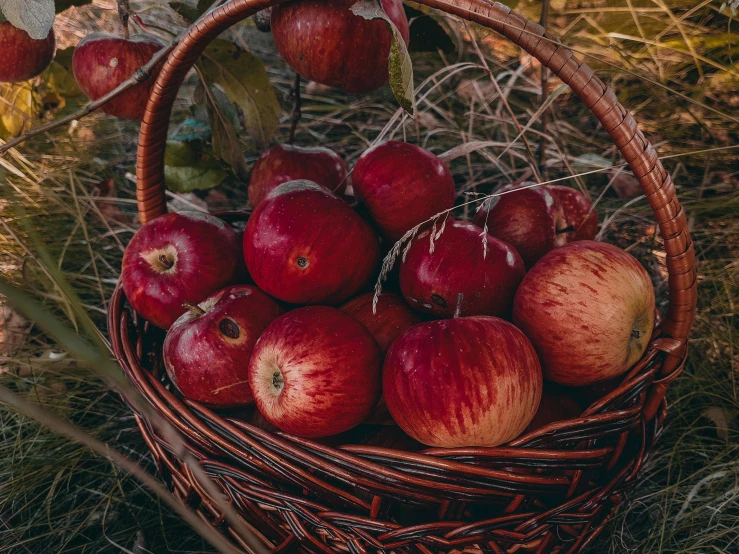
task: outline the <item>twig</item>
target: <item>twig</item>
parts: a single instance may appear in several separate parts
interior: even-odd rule
[[[538,156],[539,169],[544,179],[548,179],[548,172],[546,166],[546,156],[548,117],[548,111],[546,110],[541,113],[541,132]],[[540,101],[543,106],[548,96],[548,84],[549,70],[543,63],[541,66],[541,96]],[[546,30],[548,24],[548,20],[550,4],[550,0],[543,0],[540,24]]]
[[[290,131],[289,132],[288,143],[293,144],[298,123],[300,120],[302,115],[301,106],[301,94],[300,90],[301,82],[300,74],[296,73],[293,87],[294,101],[294,106],[292,114]]]
[[[22,135],[0,146],[0,154],[1,154],[33,137],[87,116],[131,88],[141,83],[150,77],[153,70],[176,46],[178,38],[155,54],[147,64],[141,67],[128,79],[107,94],[96,100],[89,103],[78,111],[65,117],[28,131]]]
[[[131,15],[131,11],[130,7],[129,0],[117,0],[118,14],[123,27],[125,37],[127,40],[130,36],[129,27],[129,19]]]

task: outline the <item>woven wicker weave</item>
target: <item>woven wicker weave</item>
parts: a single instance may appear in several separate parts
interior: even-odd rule
[[[127,376],[159,413],[183,433],[189,450],[247,524],[275,551],[333,552],[402,551],[426,553],[470,549],[493,552],[580,552],[597,536],[633,483],[661,430],[666,411],[665,391],[682,367],[696,303],[696,272],[694,250],[672,180],[632,117],[590,68],[544,29],[500,4],[476,0],[417,0],[424,4],[496,30],[540,61],[577,94],[609,134],[643,187],[664,239],[669,275],[669,307],[645,356],[616,389],[592,405],[578,419],[552,424],[498,448],[433,449],[417,452],[369,445],[372,441],[352,445],[322,444],[265,430],[174,396],[162,375],[161,352],[162,332],[148,326],[129,310],[120,286],[114,295],[109,312],[109,328],[115,354]],[[163,157],[171,108],[184,77],[207,45],[229,26],[280,0],[233,0],[210,13],[192,27],[167,60],[153,90],[140,131],[137,170],[138,205],[142,223],[164,214]],[[151,423],[137,414],[137,422],[161,472],[177,496],[245,550],[248,539],[227,523],[220,509]],[[402,447],[390,437],[383,443]]]

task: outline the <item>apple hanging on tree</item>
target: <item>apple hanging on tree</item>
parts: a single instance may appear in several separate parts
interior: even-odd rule
[[[41,74],[49,65],[54,57],[55,49],[55,37],[53,29],[48,32],[48,36],[44,39],[38,40],[32,38],[27,31],[17,28],[7,21],[1,21],[0,26],[0,82],[16,82],[28,80]]]
[[[128,39],[102,33],[94,33],[83,38],[74,51],[72,63],[74,76],[81,90],[92,100],[96,100],[113,90],[129,78],[141,67],[147,64],[156,53],[165,46],[159,38],[148,35],[134,35]],[[151,75],[143,81],[106,103],[101,109],[104,113],[126,119],[141,121],[155,80],[155,75]]]
[[[225,286],[233,284],[241,268],[241,248],[236,231],[221,220],[209,215],[195,212],[165,214],[143,225],[132,238],[124,253],[120,280],[127,298],[133,309],[154,325],[163,329],[169,328],[185,311],[184,302],[198,303]]]
[[[237,285],[223,289],[197,305],[189,304],[186,312],[170,327],[163,345],[163,357],[166,370],[171,380],[185,397],[215,408],[232,408],[252,403],[253,397],[248,385],[248,364],[257,339],[268,325],[283,312],[277,303],[254,286]]]
[[[378,89],[389,81],[388,62],[393,36],[386,22],[382,20],[368,20],[353,13],[350,9],[358,0],[296,0],[272,7],[270,22],[272,33],[278,52],[293,69],[304,78],[351,93],[366,93]],[[401,0],[381,0],[384,11],[400,32],[407,45],[409,41],[409,26]]]
[[[255,163],[252,170],[248,190],[248,194],[251,205],[255,207],[266,197],[268,193],[281,184],[290,181],[302,179],[313,181],[338,195],[342,195],[351,180],[348,176],[348,169],[343,159],[330,149],[323,147],[303,147],[286,144],[281,144],[264,151]]]

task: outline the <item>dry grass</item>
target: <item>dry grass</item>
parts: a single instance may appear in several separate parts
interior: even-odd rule
[[[718,14],[719,2],[690,3],[679,0],[615,0],[578,3],[553,2],[552,27],[612,84],[623,103],[633,111],[672,174],[689,217],[699,259],[700,303],[688,367],[669,392],[670,412],[667,431],[645,469],[641,483],[591,552],[739,552],[739,425],[737,326],[739,235],[739,159],[737,114],[739,67],[733,56],[739,42],[726,15]],[[366,147],[377,140],[396,137],[419,143],[448,159],[460,191],[458,216],[469,215],[479,200],[500,184],[542,173],[545,180],[561,180],[588,191],[597,202],[605,239],[636,253],[652,273],[663,305],[665,300],[664,252],[645,201],[639,198],[617,152],[577,99],[552,80],[545,110],[541,110],[539,68],[500,39],[476,27],[449,22],[459,50],[445,58],[432,53],[414,56],[419,113],[416,122],[402,115],[387,89],[369,96],[350,97],[312,86],[305,93],[304,117],[296,137],[299,144],[324,144],[339,151],[351,165]],[[0,271],[16,283],[32,290],[50,312],[83,332],[85,320],[62,282],[67,281],[81,299],[84,313],[104,332],[104,312],[118,273],[121,251],[136,227],[133,181],[135,125],[96,115],[71,129],[61,129],[0,159]],[[210,552],[202,539],[137,482],[88,449],[48,431],[24,416],[0,407],[0,553],[79,552]],[[1,361],[0,384],[60,414],[154,472],[129,411],[98,375],[34,326],[20,349]],[[266,37],[241,26],[237,35],[267,62],[278,89],[286,97],[292,78]],[[245,185],[234,181],[218,195],[172,197],[172,202],[202,209],[224,203],[238,208],[246,205]],[[96,0],[95,8],[67,22],[69,34],[81,34],[101,17],[111,26],[110,2]],[[547,113],[545,165],[538,167],[537,150],[542,140],[540,114]],[[188,116],[187,86],[176,111],[175,124]],[[527,16],[538,20],[538,1],[518,6]],[[282,131],[285,137],[290,118],[285,114]],[[142,15],[155,20],[155,9]],[[249,163],[259,154],[248,152]]]

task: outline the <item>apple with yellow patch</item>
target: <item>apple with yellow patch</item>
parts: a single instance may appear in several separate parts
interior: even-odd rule
[[[513,321],[531,340],[539,356],[546,379],[563,385],[582,386],[613,378],[626,372],[640,360],[650,342],[655,320],[655,293],[648,273],[634,257],[613,245],[592,241],[578,241],[549,252],[528,273],[519,287],[514,300]]]

